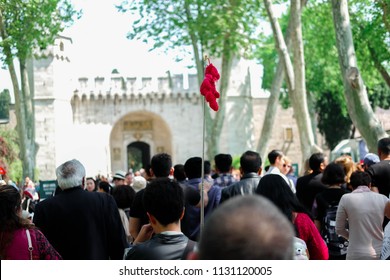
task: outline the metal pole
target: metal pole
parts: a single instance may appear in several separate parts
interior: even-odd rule
[[[202,142],[202,162],[201,169],[202,167],[201,174],[201,185],[200,192],[201,197],[200,226],[200,235],[203,231],[204,225],[204,168],[205,148],[205,134],[206,116],[205,118],[206,102],[205,97],[203,97],[203,126],[202,137],[203,141]],[[204,58],[206,62],[208,60],[208,56],[206,54]]]

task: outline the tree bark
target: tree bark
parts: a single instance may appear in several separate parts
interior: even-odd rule
[[[3,49],[6,61],[12,82],[15,99],[15,111],[17,122],[17,129],[20,147],[20,157],[22,161],[23,169],[23,178],[28,176],[34,180],[35,176],[34,172],[35,166],[35,130],[33,108],[33,101],[29,91],[27,74],[25,61],[20,61],[21,81],[22,88],[20,90],[12,53],[11,49],[8,44],[4,44]],[[0,10],[0,36],[4,42],[8,37],[5,27],[2,13]]]
[[[381,75],[389,88],[390,86],[390,76],[386,69],[381,63],[381,62],[378,57],[378,55],[375,49],[373,48],[372,43],[369,42],[368,44],[368,48],[375,67]]]
[[[321,149],[315,144],[313,131],[311,129],[311,125],[307,102],[305,82],[304,60],[301,23],[301,2],[298,0],[292,0],[291,3],[291,13],[290,13],[292,29],[291,37],[292,41],[294,56],[294,66],[292,63],[289,54],[288,49],[282,34],[277,18],[274,16],[272,4],[270,0],[263,0],[270,20],[278,51],[280,60],[283,64],[290,98],[297,123],[300,137],[300,143],[302,154],[302,167],[304,161],[314,152],[321,151]]]
[[[262,128],[258,142],[257,149],[262,159],[264,159],[267,157],[269,142],[272,136],[274,124],[276,117],[276,113],[279,102],[280,90],[282,86],[284,78],[284,65],[283,60],[279,59],[272,83],[270,93],[270,97],[268,101],[264,120]],[[287,49],[291,48],[292,16],[290,16],[285,36],[284,37]],[[301,0],[302,7],[306,6],[307,1],[305,0]]]
[[[332,9],[334,25],[336,36],[336,41],[339,57],[339,61],[344,87],[344,93],[347,103],[348,111],[352,121],[365,140],[370,151],[373,152],[377,152],[377,141],[382,138],[388,136],[375,115],[369,103],[366,88],[357,66],[357,60],[354,47],[349,17],[348,4],[346,0],[332,0]]]

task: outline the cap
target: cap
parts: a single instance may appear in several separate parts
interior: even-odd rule
[[[121,180],[125,180],[125,172],[123,171],[118,171],[114,174],[113,178],[114,180],[117,179]]]
[[[374,164],[379,162],[380,160],[378,156],[378,155],[371,153],[367,153],[364,158],[363,161],[365,166],[366,165],[368,167]]]

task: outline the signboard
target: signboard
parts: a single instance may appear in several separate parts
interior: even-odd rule
[[[298,163],[293,163],[292,166],[294,173],[295,177],[297,177],[298,179],[299,174],[298,176],[299,171],[299,167]]]
[[[56,180],[51,180],[49,181],[39,181],[39,188],[40,200],[45,199],[52,196],[56,189],[58,185]]]

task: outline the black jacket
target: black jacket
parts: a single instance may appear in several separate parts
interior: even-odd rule
[[[44,200],[36,205],[33,221],[64,259],[73,260],[115,259],[123,259],[124,249],[128,246],[117,206],[112,196],[104,193],[92,192],[86,192],[79,187],[75,187],[63,191],[56,196]]]
[[[225,201],[234,196],[239,195],[255,194],[255,192],[259,183],[261,177],[257,174],[257,173],[253,172],[252,173],[248,173],[243,176],[240,181],[222,189],[220,203],[221,203]]]
[[[307,210],[311,213],[314,200],[317,194],[321,193],[324,190],[328,188],[326,185],[321,182],[322,176],[323,174],[318,171],[311,172],[313,173],[298,178],[296,188],[296,195],[299,201],[305,206]]]
[[[148,241],[131,246],[125,256],[125,260],[179,260],[185,258],[184,253],[189,239],[183,234],[156,234]]]

